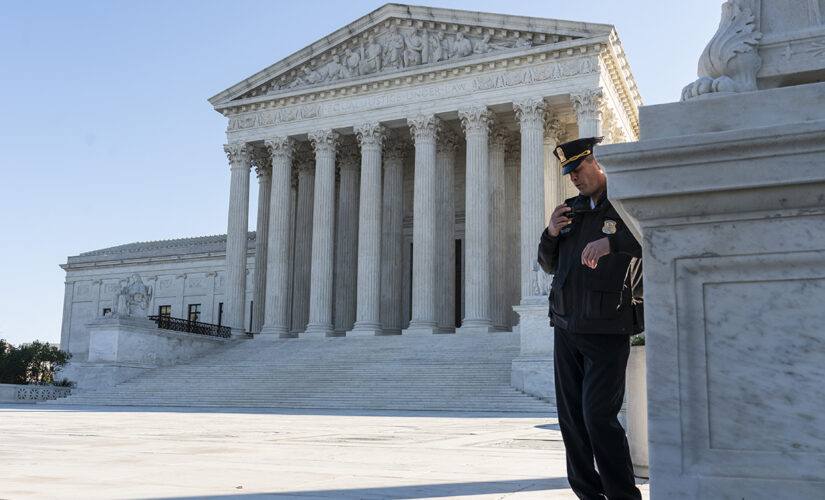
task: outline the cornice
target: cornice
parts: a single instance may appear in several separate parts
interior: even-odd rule
[[[638,108],[643,105],[641,96],[630,68],[629,62],[615,30],[610,34],[608,47],[602,54],[601,60],[605,70],[610,77],[610,81],[613,87],[612,92],[619,100],[624,109],[624,113],[630,123],[636,140],[639,136],[639,115]]]
[[[414,6],[399,4],[387,4],[379,8],[274,64],[210,98],[209,102],[217,109],[229,101],[237,98],[289,70],[305,63],[355,38],[366,38],[371,32],[384,26],[388,27],[392,18],[424,28],[437,27],[444,29],[452,28],[465,30],[465,27],[514,32],[520,34],[541,36],[570,37],[591,37],[609,33],[614,28],[609,25],[498,14]]]

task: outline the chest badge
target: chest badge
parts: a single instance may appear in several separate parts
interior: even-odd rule
[[[602,231],[605,234],[615,234],[617,230],[617,222],[609,219],[605,219],[603,224]]]

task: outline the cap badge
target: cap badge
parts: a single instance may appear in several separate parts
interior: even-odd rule
[[[558,157],[561,162],[565,162],[566,161],[566,157],[562,148],[563,147],[557,147],[556,149],[556,153]]]
[[[615,234],[617,230],[616,225],[617,227],[617,222],[609,219],[605,219],[603,224],[602,231],[605,234]]]

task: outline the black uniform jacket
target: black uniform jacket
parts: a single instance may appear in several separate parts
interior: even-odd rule
[[[542,234],[538,252],[538,261],[544,271],[554,275],[550,295],[550,315],[552,324],[573,333],[608,334],[626,334],[639,333],[644,329],[643,314],[641,247],[603,193],[595,207],[591,210],[589,197],[579,195],[564,202],[576,212],[572,223],[561,231],[558,237],[551,237],[546,228]],[[596,268],[592,269],[581,263],[581,254],[587,244],[606,236],[610,244],[610,253],[600,258]]]

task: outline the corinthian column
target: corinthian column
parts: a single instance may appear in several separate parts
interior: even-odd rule
[[[244,313],[245,309],[247,248],[250,169],[250,152],[248,146],[242,143],[234,143],[223,146],[231,167],[230,194],[226,254],[226,283],[224,292],[226,308],[223,321],[225,325],[231,327],[233,336],[238,337],[245,335]]]
[[[603,92],[601,88],[594,88],[571,94],[571,101],[577,118],[579,137],[584,138],[589,137],[602,136],[604,113],[604,109]],[[578,195],[578,191],[572,183],[566,182],[564,186],[566,197],[572,197]]]
[[[494,125],[491,130],[489,142],[489,169],[490,173],[489,186],[490,220],[489,224],[490,266],[490,316],[494,327],[498,330],[508,330],[507,319],[508,305],[506,301],[505,236],[505,181],[504,177],[506,136],[500,127]]]
[[[545,124],[544,137],[544,149],[543,156],[544,160],[545,198],[545,223],[549,223],[550,215],[556,206],[560,205],[567,198],[568,188],[568,184],[573,185],[562,174],[559,165],[559,161],[553,153],[557,144],[563,142],[564,132],[563,124],[557,119],[548,119]]]
[[[520,207],[521,225],[521,302],[535,294],[531,284],[534,273],[532,269],[541,235],[545,225],[544,208],[543,137],[544,124],[547,114],[545,102],[540,98],[531,98],[514,103],[514,108],[521,132],[521,203]]]
[[[459,331],[469,333],[494,331],[490,315],[490,240],[489,221],[490,213],[489,190],[490,171],[489,162],[489,129],[493,114],[485,105],[458,110],[466,140],[465,249],[465,316]]]
[[[381,268],[380,318],[385,334],[397,334],[401,332],[402,326],[403,222],[403,162],[410,148],[409,142],[394,138],[387,142],[384,154],[383,198],[382,205]]]
[[[512,308],[513,305],[519,305],[521,296],[520,283],[520,204],[520,177],[521,149],[520,136],[516,133],[512,133],[508,138],[505,149],[505,190],[506,216],[505,220],[506,262],[505,280],[507,291],[506,296],[508,325],[512,326],[518,324],[518,316]]]
[[[414,200],[413,245],[412,313],[410,325],[403,333],[408,334],[427,334],[438,333],[437,320],[435,313],[436,291],[435,283],[436,259],[435,233],[436,225],[435,192],[435,171],[436,139],[440,129],[440,119],[433,115],[420,115],[408,120],[415,146]]]
[[[348,334],[355,336],[373,336],[382,334],[380,318],[381,254],[381,190],[381,151],[385,132],[384,127],[377,123],[367,123],[356,127],[355,130],[361,150],[361,176],[359,218],[357,268],[358,272],[357,287],[357,317],[353,330]]]
[[[332,311],[335,214],[335,156],[338,134],[330,129],[311,132],[309,138],[315,151],[316,167],[314,204],[313,210],[312,256],[310,287],[310,298],[309,319],[306,331],[300,336],[309,337],[324,337],[333,335]]]
[[[255,150],[252,159],[259,183],[256,235],[255,270],[254,277],[252,320],[251,333],[260,333],[264,320],[266,283],[267,279],[269,219],[270,211],[272,169],[270,156],[267,151]]]
[[[342,335],[353,327],[356,316],[356,267],[358,263],[358,213],[359,209],[358,190],[360,173],[359,168],[360,158],[356,144],[349,142],[341,146],[338,156],[340,177],[338,203],[336,218],[336,234],[334,276],[334,327],[336,335]]]
[[[272,167],[272,179],[268,217],[269,223],[266,273],[266,290],[265,299],[257,309],[265,310],[264,324],[260,334],[261,339],[273,339],[289,336],[289,298],[290,294],[289,281],[291,264],[289,259],[291,238],[290,209],[292,170],[292,140],[286,137],[278,137],[265,141]]]
[[[296,151],[294,162],[298,170],[298,186],[296,208],[294,263],[292,319],[292,333],[297,334],[304,331],[307,325],[309,314],[310,279],[311,265],[313,216],[315,176],[315,167],[312,151],[304,148]]]
[[[436,221],[437,227],[437,239],[436,284],[438,292],[437,304],[437,314],[439,331],[443,333],[454,332],[456,327],[455,307],[455,213],[454,182],[456,153],[460,145],[458,136],[450,132],[441,133],[437,144],[436,165],[436,203],[438,214]]]

